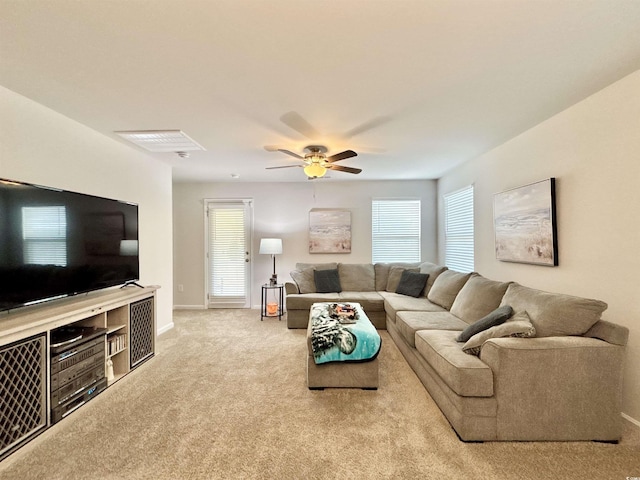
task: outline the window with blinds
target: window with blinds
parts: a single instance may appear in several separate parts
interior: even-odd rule
[[[474,189],[472,185],[444,196],[445,212],[445,266],[460,272],[472,272],[474,268],[474,202],[473,197]]]
[[[421,262],[421,204],[419,199],[372,199],[372,263],[389,262]]]
[[[67,266],[67,229],[66,208],[62,206],[44,206],[42,207],[22,207],[23,260],[25,264]]]

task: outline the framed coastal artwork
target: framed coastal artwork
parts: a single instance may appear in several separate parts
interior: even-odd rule
[[[550,178],[545,180],[512,189],[494,195],[494,222],[496,258],[501,261],[534,264],[548,266],[558,266],[558,258],[555,195],[555,178]]]
[[[351,212],[347,210],[337,209],[311,209],[309,215],[309,253],[351,253]]]

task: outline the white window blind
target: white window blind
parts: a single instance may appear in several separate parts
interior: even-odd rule
[[[447,267],[460,272],[470,272],[474,270],[474,208],[473,195],[474,189],[472,185],[444,196],[445,208],[445,263]]]
[[[46,206],[42,207],[22,207],[23,253],[24,264],[50,265],[67,266],[67,256],[66,233],[67,229],[66,210],[64,206]]]
[[[420,239],[421,241],[421,204],[419,199],[372,199],[372,263],[387,262],[419,262],[421,258]]]
[[[218,207],[209,209],[209,258],[210,264],[209,275],[210,296],[231,298],[244,297],[246,281],[245,272],[246,243],[245,230],[245,210],[243,205],[235,206]]]

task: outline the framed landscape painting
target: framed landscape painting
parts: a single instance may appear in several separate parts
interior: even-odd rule
[[[326,209],[311,209],[309,215],[309,253],[351,253],[351,212],[346,210]]]
[[[555,178],[550,178],[545,180],[509,190],[494,195],[494,221],[496,258],[501,261],[553,266],[558,266],[556,215],[555,202]]]

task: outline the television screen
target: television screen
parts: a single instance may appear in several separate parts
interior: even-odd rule
[[[139,279],[138,234],[138,206],[131,203],[8,180],[0,179],[0,310],[6,310],[46,300],[124,284]]]

